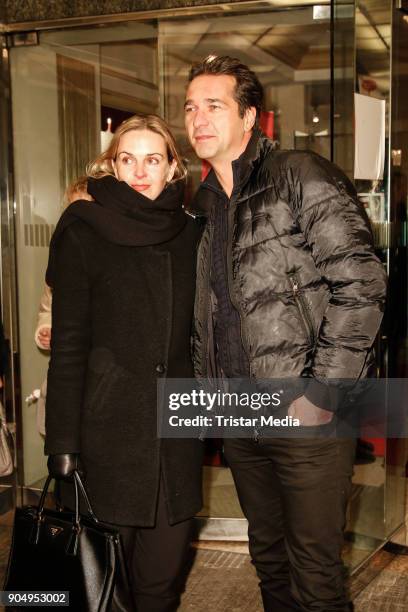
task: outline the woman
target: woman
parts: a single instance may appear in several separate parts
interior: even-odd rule
[[[117,129],[108,149],[88,167],[88,193],[96,202],[77,201],[70,205],[60,219],[52,240],[46,279],[53,294],[52,316],[53,322],[46,416],[46,451],[50,473],[58,478],[69,478],[77,464],[84,472],[90,498],[99,519],[117,525],[121,532],[130,574],[132,593],[136,609],[144,612],[176,610],[179,599],[177,583],[189,544],[191,519],[201,506],[201,481],[202,445],[198,440],[158,439],[156,433],[156,382],[161,377],[193,377],[190,355],[190,331],[193,307],[195,265],[194,256],[198,233],[194,220],[185,214],[182,207],[185,170],[171,134],[163,120],[153,115],[131,117]],[[133,610],[132,604],[123,603],[123,594],[115,592],[113,610]],[[68,485],[63,485],[62,497],[68,506]]]

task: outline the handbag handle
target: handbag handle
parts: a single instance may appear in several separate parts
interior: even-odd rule
[[[77,547],[77,536],[80,530],[80,514],[79,510],[80,502],[80,492],[85,501],[89,515],[95,523],[100,523],[94,512],[84,485],[80,476],[77,470],[73,470],[73,480],[75,492],[75,519],[73,525],[73,535],[67,545],[67,554],[75,554]],[[50,484],[53,479],[52,475],[48,475],[47,479],[43,488],[37,508],[36,513],[36,519],[30,537],[30,542],[34,544],[38,544],[41,524],[43,519],[45,500]]]
[[[81,494],[85,501],[87,508],[88,512],[90,516],[94,522],[99,523],[99,521],[95,514],[93,510],[87,493],[85,487],[79,474],[77,470],[74,470],[73,472],[75,492],[75,522],[79,523],[80,518],[79,509],[79,496],[78,487]],[[46,481],[42,491],[37,509],[37,515],[42,516],[44,508],[46,495],[47,495],[49,486],[53,478],[50,474]]]

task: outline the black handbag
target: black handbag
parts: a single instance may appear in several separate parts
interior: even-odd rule
[[[78,612],[109,612],[115,587],[121,598],[129,592],[127,573],[119,531],[110,526],[99,522],[94,513],[83,484],[78,472],[74,472],[75,502],[75,513],[44,508],[45,499],[52,476],[48,477],[42,492],[38,507],[28,506],[16,509],[12,541],[4,587],[5,591],[44,591],[69,592],[69,608]],[[84,516],[79,513],[79,490],[84,499],[89,515]],[[125,603],[123,610],[132,610]]]

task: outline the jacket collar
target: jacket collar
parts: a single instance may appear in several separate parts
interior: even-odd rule
[[[238,159],[232,162],[233,176],[233,194],[241,190],[250,178],[254,165],[261,155],[262,146],[266,138],[262,132],[257,128],[255,128],[245,150]],[[208,200],[208,194],[204,191],[209,190],[218,194],[225,194],[219,182],[213,169],[211,169],[205,180],[201,183],[192,203],[191,209],[194,214],[208,216],[211,206]]]
[[[258,158],[260,154],[261,137],[263,136],[262,132],[257,128],[255,128],[248,143],[246,148],[239,158],[232,162],[233,178],[233,193],[239,190],[248,180],[252,171],[254,163]],[[202,182],[201,187],[212,189],[223,193],[223,190],[213,169],[211,169],[205,180]]]

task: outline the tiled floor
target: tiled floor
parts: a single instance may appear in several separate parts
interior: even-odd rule
[[[193,552],[193,560],[179,612],[263,612],[254,569],[251,565],[246,543],[230,542],[201,542],[198,549]],[[379,551],[349,582],[350,591],[355,604],[355,612],[402,612],[408,610],[408,556],[401,556],[385,551]],[[0,528],[0,580],[2,581],[7,562],[9,544],[11,535],[11,527],[3,524]],[[0,612],[7,611],[0,607]]]
[[[207,549],[198,551],[190,574],[180,608],[181,612],[263,612],[255,572],[250,563],[248,555],[226,550],[222,552]],[[408,608],[408,556],[398,556],[382,550],[355,575],[349,580],[349,588],[354,602],[355,612],[405,612]],[[235,544],[227,543],[228,547]]]
[[[256,575],[248,554],[248,546],[246,542],[199,541],[194,545],[192,563],[179,611],[187,612],[262,612],[262,608]],[[349,589],[355,605],[355,612],[400,612],[408,610],[408,556],[395,554],[395,551],[382,550],[349,579]],[[204,477],[205,481],[205,506],[201,515],[206,516],[226,516],[242,518],[235,490],[228,470],[206,468]],[[354,486],[353,494],[363,505],[372,505],[380,494],[380,489],[383,484],[383,466],[378,462],[373,466],[364,466],[357,470]],[[2,581],[7,562],[13,516],[11,512],[0,517],[0,580]],[[361,548],[346,542],[344,558],[352,566],[367,557],[367,551],[371,545],[369,537],[364,543],[364,533]],[[406,543],[406,535],[403,528],[400,533],[394,540],[402,544]],[[349,516],[349,524],[353,523],[353,516]],[[359,482],[367,484],[364,490]],[[375,529],[375,525],[371,524],[369,531]]]

